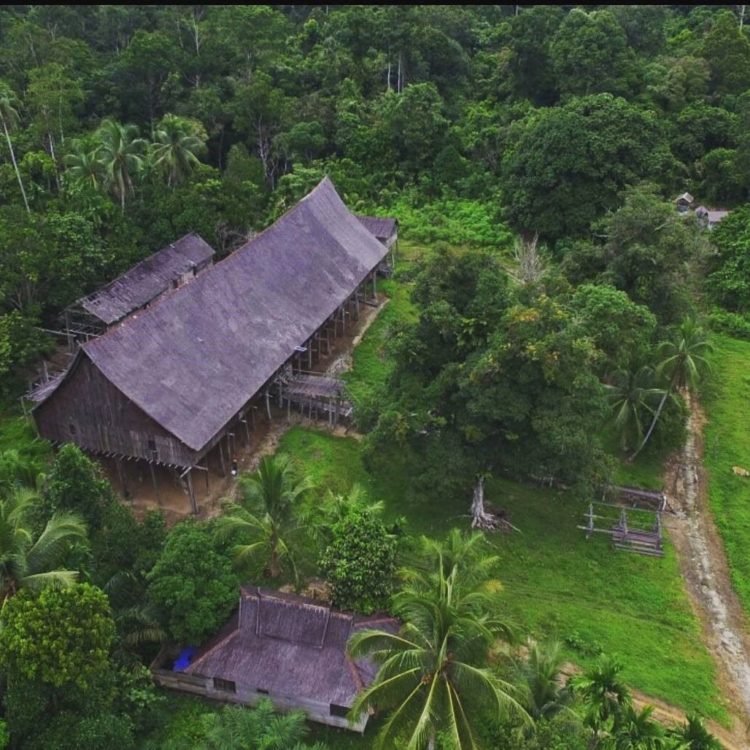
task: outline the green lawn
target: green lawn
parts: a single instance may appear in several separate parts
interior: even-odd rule
[[[750,478],[737,476],[731,471],[734,465],[750,470],[750,342],[733,339],[723,336],[715,336],[710,391],[704,398],[704,404],[709,420],[705,430],[705,464],[709,477],[710,505],[723,540],[731,571],[732,581],[746,612],[750,614],[750,502]]]
[[[619,656],[625,665],[625,678],[636,687],[682,707],[721,719],[726,716],[717,701],[712,661],[700,641],[698,625],[690,611],[672,548],[662,560],[615,552],[603,538],[588,540],[575,526],[582,521],[586,505],[554,491],[536,489],[503,480],[492,480],[488,485],[488,500],[507,509],[521,534],[490,536],[502,561],[503,599],[507,613],[520,631],[566,641],[571,660],[588,664],[599,650]],[[454,525],[469,528],[467,513],[470,498],[458,498],[450,505],[438,505],[409,495],[407,477],[396,467],[386,476],[369,476],[362,463],[360,442],[298,427],[285,434],[279,449],[295,456],[319,487],[345,491],[354,481],[363,484],[373,499],[384,500],[388,516],[405,515],[409,532],[440,536]]]

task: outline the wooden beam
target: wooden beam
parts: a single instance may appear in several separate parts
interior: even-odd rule
[[[161,507],[161,503],[158,485],[155,472],[154,463],[151,461],[148,462],[149,465],[152,481],[158,505]]]

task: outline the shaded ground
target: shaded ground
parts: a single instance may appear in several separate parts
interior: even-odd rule
[[[733,736],[744,748],[750,744],[750,736],[746,733],[750,715],[750,639],[740,602],[731,584],[729,569],[723,547],[707,503],[707,477],[702,464],[704,415],[698,403],[692,402],[685,446],[667,467],[665,486],[677,513],[665,520],[677,552],[680,565],[693,608],[701,621],[704,640],[718,666],[719,685],[734,714]]]

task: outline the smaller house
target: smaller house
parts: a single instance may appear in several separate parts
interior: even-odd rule
[[[360,215],[355,216],[363,226],[384,245],[390,249],[396,241],[398,236],[398,223],[396,219],[392,218],[375,217]]]
[[[304,710],[312,721],[360,732],[364,731],[370,714],[365,712],[350,723],[347,716],[358,694],[374,679],[377,669],[369,659],[350,659],[346,649],[350,635],[357,630],[373,628],[397,630],[398,622],[385,616],[368,617],[337,611],[317,600],[256,587],[241,587],[238,610],[219,633],[198,649],[185,649],[169,669],[163,667],[164,657],[158,658],[152,668],[155,681],[162,686],[197,694],[217,700],[252,705],[268,697],[279,710]]]
[[[704,206],[699,206],[695,211],[695,215],[698,222],[701,227],[711,230],[729,214],[729,211],[723,210],[710,209]]]
[[[66,311],[66,322],[69,333],[89,335],[101,333],[133,313],[146,307],[167,292],[184,285],[213,264],[214,249],[195,233],[190,233],[146,258],[97,291],[79,300]]]
[[[681,213],[685,213],[689,210],[695,200],[689,192],[685,192],[679,196],[675,199],[675,203],[677,208],[677,211]]]

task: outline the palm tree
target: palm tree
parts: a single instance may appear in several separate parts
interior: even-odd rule
[[[71,513],[55,513],[35,540],[30,519],[33,505],[39,502],[37,495],[29,490],[17,489],[0,501],[0,601],[4,602],[22,587],[38,589],[50,583],[70,585],[77,579],[77,572],[58,568],[71,543],[85,539],[86,535],[85,523],[76,515]]]
[[[574,692],[583,698],[586,707],[585,724],[592,729],[594,746],[597,746],[609,722],[615,723],[626,707],[630,705],[630,693],[627,687],[620,677],[622,669],[621,665],[610,657],[602,657],[596,665],[572,681]]]
[[[657,398],[665,394],[664,389],[653,387],[654,372],[648,365],[632,370],[619,370],[612,375],[611,382],[605,385],[614,415],[614,423],[620,436],[622,450],[626,451],[634,441],[637,446],[643,440],[644,432],[643,418],[646,413],[655,414],[651,404]]]
[[[240,504],[229,503],[226,507],[226,515],[218,520],[217,525],[220,534],[225,537],[237,535],[246,540],[235,547],[235,561],[238,566],[245,566],[250,560],[259,558],[263,560],[268,575],[274,579],[281,574],[284,559],[289,563],[296,578],[296,567],[291,549],[287,541],[287,537],[292,528],[292,518],[295,507],[312,486],[310,481],[298,476],[287,456],[264,456],[255,473],[240,480],[243,496]]]
[[[138,129],[133,125],[123,125],[107,118],[102,122],[98,131],[98,136],[100,143],[98,154],[102,167],[105,185],[119,201],[124,213],[126,197],[133,189],[133,178],[143,169],[143,160],[142,155],[147,145],[145,140],[136,137]]]
[[[5,84],[0,81],[0,118],[13,165],[21,192],[27,213],[31,213],[23,182],[18,165],[10,136],[10,132],[16,127],[19,121],[19,115],[16,108],[17,104],[17,100],[12,90]]]
[[[680,390],[688,396],[695,391],[704,372],[710,369],[710,365],[705,355],[709,354],[713,348],[705,333],[697,324],[693,318],[687,317],[682,321],[673,340],[662,342],[658,348],[662,358],[657,368],[657,374],[665,374],[669,379],[669,384],[654,415],[650,426],[642,442],[630,459],[634,459],[643,448],[651,436],[669,394],[675,389]]]
[[[559,643],[551,643],[545,647],[536,642],[529,643],[527,656],[517,666],[525,694],[524,707],[534,720],[551,718],[567,709],[573,698],[572,687],[562,684],[560,677],[564,660]]]
[[[155,141],[152,154],[154,164],[166,172],[169,187],[174,186],[188,176],[193,166],[200,163],[198,155],[205,151],[205,138],[199,137],[196,125],[189,121],[174,115],[168,114],[162,118],[155,133]]]
[[[398,634],[383,629],[354,632],[348,644],[352,657],[372,656],[380,666],[374,681],[360,694],[351,710],[351,715],[357,717],[370,706],[392,710],[384,724],[376,742],[376,748],[402,747],[417,750],[434,748],[438,732],[444,732],[458,750],[477,748],[476,723],[487,710],[499,714],[510,712],[529,722],[529,718],[516,696],[514,687],[497,676],[486,664],[489,647],[497,638],[507,636],[508,626],[490,615],[491,603],[489,595],[477,590],[463,590],[457,565],[447,574],[440,566],[431,577],[431,587],[428,591],[423,585],[409,586],[393,597],[393,610],[404,622]]]
[[[666,746],[665,733],[661,725],[652,718],[654,707],[648,705],[639,711],[630,706],[626,706],[616,723],[614,740],[612,744],[612,750],[663,750]]]
[[[156,607],[147,599],[145,591],[146,587],[143,579],[128,571],[118,571],[102,586],[109,599],[118,633],[118,650],[136,649],[144,644],[161,643],[167,639],[167,635],[160,623]]]
[[[76,139],[72,144],[72,151],[64,157],[64,163],[70,176],[79,181],[89,184],[96,189],[101,187],[103,167],[99,157],[100,148],[99,144],[94,149],[86,149],[80,140]]]
[[[325,750],[321,744],[308,745],[301,743],[308,731],[304,713],[299,710],[284,714],[276,714],[270,700],[264,699],[253,709],[238,706],[224,707],[221,711],[212,714],[210,726],[206,736],[206,747],[212,750]]]
[[[420,538],[418,548],[418,557],[410,562],[412,567],[401,570],[401,577],[406,580],[423,581],[436,569],[442,570],[447,577],[455,566],[461,571],[463,585],[481,584],[488,588],[493,571],[499,565],[500,557],[490,553],[490,547],[485,535],[479,532],[465,533],[457,528],[453,528],[444,540],[437,540],[424,536]],[[493,581],[497,587],[500,581]]]
[[[723,746],[721,742],[714,737],[706,728],[701,718],[695,715],[688,715],[685,724],[668,732],[669,736],[677,741],[677,750],[722,750]]]

